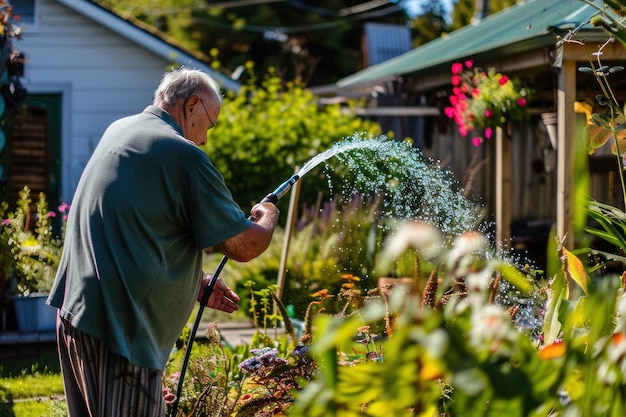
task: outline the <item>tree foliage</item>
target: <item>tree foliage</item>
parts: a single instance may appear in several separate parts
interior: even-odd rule
[[[476,17],[477,3],[481,4],[484,0],[457,0],[454,4],[452,15],[452,21],[450,27],[451,30],[459,29],[472,23],[472,22]],[[517,0],[487,0],[487,6],[486,15],[490,15],[503,10],[517,3]]]
[[[239,2],[221,2],[214,6],[207,2],[195,0],[99,0],[108,3],[119,13],[137,18],[155,27],[194,50],[205,51],[215,48],[220,51],[220,68],[216,68],[227,74],[235,73],[248,61],[254,61],[262,73],[272,66],[283,79],[300,79],[308,85],[318,85],[331,83],[360,69],[363,25],[367,22],[378,22],[404,25],[409,19],[405,11],[397,3],[376,5],[371,2],[371,7],[362,11],[352,7],[363,4],[363,0],[274,0]]]
[[[446,11],[444,8],[441,0],[430,0],[423,4],[422,7],[423,13],[419,15],[412,21],[412,25],[415,34],[413,38],[413,46],[417,47],[437,38],[449,31],[449,27],[446,21]]]

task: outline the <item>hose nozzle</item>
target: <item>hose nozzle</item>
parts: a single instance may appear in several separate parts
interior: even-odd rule
[[[284,196],[299,179],[300,177],[299,175],[295,174],[288,180],[283,183],[278,187],[271,193],[261,200],[261,202],[270,202],[275,204],[278,200]]]

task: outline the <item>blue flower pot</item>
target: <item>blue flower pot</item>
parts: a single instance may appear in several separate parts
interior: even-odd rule
[[[57,309],[45,304],[47,298],[49,293],[34,293],[26,296],[14,296],[13,300],[18,328],[21,333],[26,333],[56,331],[56,315]]]

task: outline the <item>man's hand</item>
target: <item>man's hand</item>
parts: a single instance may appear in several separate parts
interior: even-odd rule
[[[219,278],[216,281],[206,307],[211,308],[229,313],[231,313],[239,309],[238,302],[240,301],[240,297],[233,291]],[[203,273],[203,278],[197,300],[201,302],[207,286],[211,278],[211,274]]]

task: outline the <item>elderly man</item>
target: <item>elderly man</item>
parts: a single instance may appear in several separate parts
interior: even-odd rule
[[[202,256],[204,248],[215,247],[232,260],[245,262],[259,255],[268,247],[280,213],[272,203],[256,204],[249,218],[234,201],[221,176],[199,145],[206,143],[207,130],[215,126],[222,108],[218,85],[209,75],[197,70],[181,68],[165,74],[155,93],[154,102],[141,113],[117,120],[108,127],[83,172],[70,209],[61,264],[48,303],[60,309],[57,324],[59,355],[70,417],[163,416],[162,373],[172,348],[209,278],[202,271]],[[206,306],[229,312],[237,310],[239,297],[219,279]]]

